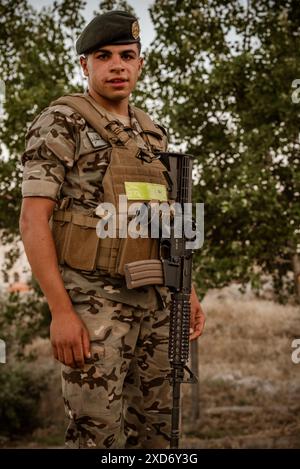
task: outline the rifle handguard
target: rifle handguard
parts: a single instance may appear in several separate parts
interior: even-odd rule
[[[144,260],[129,263],[124,265],[124,269],[127,288],[130,289],[136,288],[147,285],[164,285],[164,278],[162,264],[160,260]]]

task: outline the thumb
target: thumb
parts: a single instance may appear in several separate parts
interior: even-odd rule
[[[83,329],[82,338],[83,348],[84,356],[87,358],[91,358],[90,347],[90,341],[88,332],[85,328]]]

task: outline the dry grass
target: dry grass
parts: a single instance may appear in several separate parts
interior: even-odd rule
[[[209,297],[202,303],[207,315],[207,320],[205,332],[199,343],[199,350],[202,366],[201,370],[205,377],[213,376],[217,373],[237,372],[243,376],[248,376],[252,374],[265,380],[295,379],[297,375],[298,368],[291,362],[291,343],[293,339],[300,336],[300,311],[298,307],[292,306],[282,306],[269,301],[219,299]]]
[[[183,446],[190,447],[300,447],[300,404],[298,400],[300,389],[300,365],[293,364],[291,358],[291,345],[293,338],[300,338],[300,308],[295,306],[282,306],[272,302],[218,292],[212,292],[202,303],[207,316],[205,332],[199,343],[200,366],[199,370],[200,384],[200,420],[192,419],[193,411],[185,412],[184,426],[185,436]],[[191,386],[185,385],[184,404],[188,410],[191,399]]]

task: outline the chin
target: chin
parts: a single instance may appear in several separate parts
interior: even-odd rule
[[[118,101],[128,98],[129,94],[127,93],[116,93],[114,94],[113,94],[109,96],[107,96],[107,100],[108,99],[112,101]]]

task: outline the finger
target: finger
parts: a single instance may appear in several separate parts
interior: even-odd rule
[[[194,332],[194,333],[190,335],[189,340],[192,341],[197,339],[201,334],[200,334],[196,332]]]
[[[193,333],[195,329],[196,323],[196,315],[194,314],[192,314],[190,318],[190,333]]]
[[[190,323],[191,327],[193,327],[195,322],[196,322],[197,318],[201,313],[200,308],[194,307],[192,309],[191,307],[190,319]]]
[[[60,362],[64,364],[64,354],[63,349],[62,347],[58,345],[57,347],[57,351],[58,359]]]
[[[84,366],[84,356],[83,347],[81,339],[74,345],[73,346],[73,354],[76,365],[79,368],[83,368]]]
[[[205,318],[205,317],[202,313],[201,315],[196,317],[194,325],[193,325],[194,327],[190,329],[190,340],[194,340],[199,337],[202,333],[204,328]]]
[[[52,349],[54,358],[57,360],[58,360],[58,354],[57,347],[54,345],[52,345]]]
[[[72,368],[76,368],[76,365],[73,356],[72,348],[67,346],[66,345],[63,349],[64,357],[64,364]]]
[[[83,352],[85,357],[87,358],[91,358],[90,347],[90,341],[88,331],[85,329],[84,328],[82,335]]]
[[[198,338],[202,333],[203,332],[197,329],[196,329],[190,334],[189,338],[190,340],[194,340]]]
[[[190,330],[190,334],[189,336],[190,340],[193,340],[198,337],[198,334],[199,332],[195,326],[193,327],[191,327]]]
[[[200,318],[199,319],[199,329],[201,330],[201,334],[203,332],[206,320],[206,318],[204,314],[201,314]]]
[[[202,316],[198,317],[196,323],[194,327],[195,331],[197,331],[199,334],[200,336],[203,332],[205,323],[205,317],[204,315],[200,315]]]

